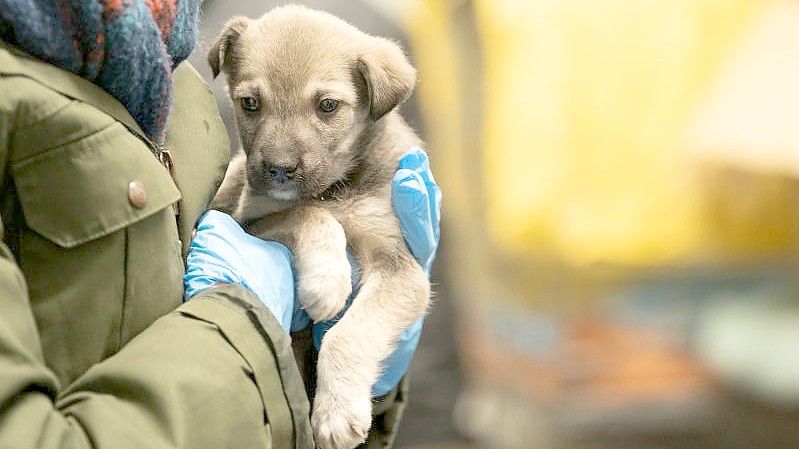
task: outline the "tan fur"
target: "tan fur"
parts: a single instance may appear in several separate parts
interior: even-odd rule
[[[317,386],[312,418],[317,445],[323,449],[350,449],[364,441],[371,423],[371,388],[379,376],[381,362],[389,356],[401,332],[426,312],[431,291],[426,276],[406,247],[391,202],[391,181],[401,155],[420,142],[395,109],[409,96],[415,83],[415,71],[396,43],[366,34],[328,14],[295,6],[277,8],[255,20],[238,17],[229,21],[207,58],[215,73],[226,73],[244,151],[233,159],[212,207],[231,212],[252,234],[285,243],[294,253],[299,301],[314,321],[330,319],[340,311],[351,292],[350,265],[347,256],[347,245],[362,271],[359,292],[343,318],[325,335],[319,354]],[[291,181],[278,182],[267,173],[274,166],[298,167]],[[316,107],[323,97],[339,100],[339,109],[332,115],[321,114]],[[242,96],[258,97],[261,110],[245,112],[239,104]]]

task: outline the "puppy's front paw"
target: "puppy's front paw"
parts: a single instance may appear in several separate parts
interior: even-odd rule
[[[366,396],[339,391],[339,395],[332,395],[323,391],[318,391],[314,403],[314,409],[311,420],[317,447],[323,449],[353,449],[366,440],[371,423],[371,399],[367,392]]]
[[[351,267],[344,251],[337,255],[335,251],[320,251],[306,258],[298,269],[297,289],[300,303],[313,321],[323,321],[331,319],[345,306],[346,302],[352,291]]]

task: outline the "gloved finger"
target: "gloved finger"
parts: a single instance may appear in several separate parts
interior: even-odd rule
[[[441,191],[435,180],[429,163],[429,159],[425,151],[419,147],[414,147],[400,159],[399,166],[400,169],[407,168],[415,171],[422,177],[428,190],[431,221],[435,241],[438,242],[440,238],[440,215],[442,195]]]
[[[299,301],[294,301],[294,309],[292,315],[291,332],[297,332],[302,330],[308,327],[311,323],[310,317],[307,314],[299,305]]]
[[[220,258],[210,256],[222,256],[227,265],[230,265],[228,257],[240,258],[241,254],[236,250],[237,244],[246,234],[236,221],[228,215],[217,211],[212,210],[205,213],[200,220],[190,246],[190,251],[204,254],[208,256],[212,259]]]
[[[252,270],[249,276],[251,280],[248,284],[252,286],[251,288],[272,313],[276,319],[286,331],[289,331],[294,323],[295,293],[295,289],[290,254],[288,256],[282,251],[283,245],[279,246],[273,242],[264,242],[274,249],[281,248],[281,250],[268,252],[261,260],[252,264]]]
[[[372,387],[372,397],[378,397],[383,396],[397,386],[402,377],[406,372],[416,351],[423,327],[424,317],[421,317],[401,334],[394,351],[383,363],[383,372],[379,379]]]
[[[228,214],[214,210],[209,210],[202,215],[198,221],[197,226],[197,233],[201,233],[215,230],[224,233],[235,235],[245,233],[239,224]]]
[[[218,248],[223,248],[227,243],[220,239],[216,227],[221,224],[224,218],[206,213],[201,218],[198,224],[198,230],[191,242],[187,258],[186,271],[184,275],[184,299],[188,300],[198,293],[220,282],[233,283],[241,283],[242,280],[237,273],[230,269],[230,265],[224,258],[220,256]]]
[[[409,247],[419,263],[427,271],[430,267],[437,244],[432,224],[433,219],[430,214],[429,196],[424,181],[420,175],[411,169],[400,169],[395,174],[392,186],[392,199],[396,213],[401,225],[404,236]]]
[[[251,238],[231,216],[221,212],[212,210],[205,213],[198,222],[197,229],[190,246],[189,260],[197,263],[210,270],[221,270],[225,268],[232,273],[231,267],[237,267],[246,266],[242,247]],[[239,282],[240,278],[234,281]]]

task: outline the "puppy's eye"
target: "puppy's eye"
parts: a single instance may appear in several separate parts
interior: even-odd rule
[[[245,110],[251,112],[258,111],[260,107],[258,99],[254,97],[242,97],[240,100],[241,107]]]
[[[320,111],[324,113],[330,113],[336,110],[339,104],[339,101],[331,99],[324,99],[320,101],[318,106]]]

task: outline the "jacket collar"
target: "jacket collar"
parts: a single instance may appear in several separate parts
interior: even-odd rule
[[[127,110],[122,104],[100,87],[91,82],[72,73],[35,58],[7,43],[0,40],[0,76],[25,76],[70,98],[89,104],[106,113],[123,124],[130,130],[146,141],[150,141],[146,135]]]

